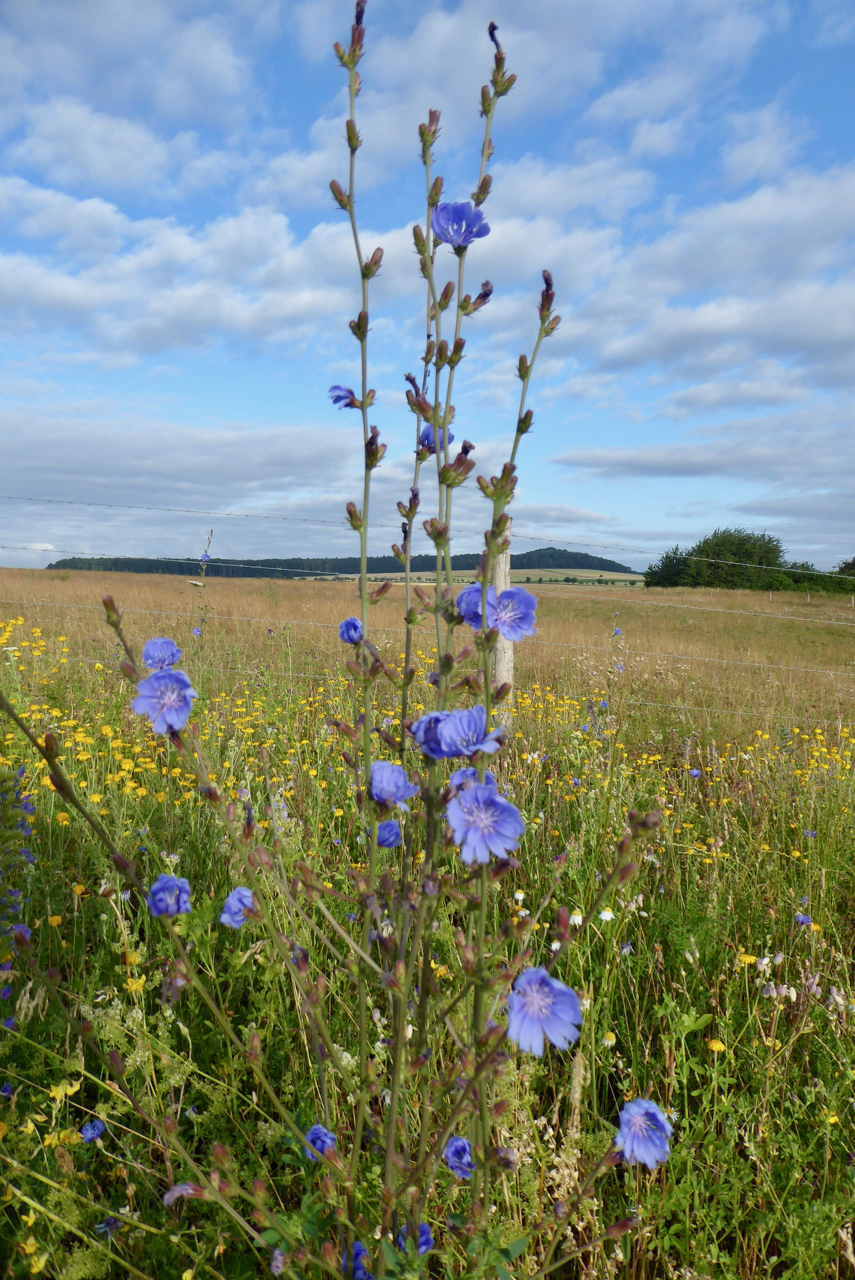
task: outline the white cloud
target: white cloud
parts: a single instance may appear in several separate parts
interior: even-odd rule
[[[722,162],[727,179],[736,184],[777,178],[789,168],[810,136],[809,130],[786,116],[777,103],[772,103],[756,111],[735,114],[731,119],[734,137],[722,150]]]
[[[95,111],[87,104],[71,97],[60,97],[28,108],[25,138],[7,149],[5,162],[37,172],[50,183],[63,188],[84,188],[108,193],[136,188],[145,183],[156,187],[161,183],[169,166],[169,149],[145,127],[136,122]]]
[[[530,217],[542,214],[561,219],[572,211],[588,209],[610,221],[617,221],[630,209],[648,200],[653,192],[655,180],[652,174],[617,157],[607,155],[572,165],[549,163],[543,158],[529,154],[517,161],[499,162],[493,166],[494,188],[495,195],[490,206],[491,216],[521,215]]]
[[[240,99],[251,83],[245,45],[269,35],[276,21],[267,0],[233,3],[223,0],[203,5],[194,0],[76,0],[72,6],[61,0],[29,0],[28,4],[4,6],[0,59],[5,96],[12,100],[50,84],[56,94],[86,98],[101,109],[121,113],[143,106],[168,121],[232,123],[244,114]]]

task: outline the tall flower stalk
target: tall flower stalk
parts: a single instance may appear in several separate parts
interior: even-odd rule
[[[224,1149],[215,1146],[210,1174],[178,1135],[174,1117],[154,1118],[132,1095],[119,1054],[102,1050],[90,1023],[68,1022],[158,1138],[170,1179],[164,1206],[189,1198],[213,1200],[259,1254],[267,1250],[271,1274],[373,1280],[387,1270],[398,1276],[426,1274],[435,1239],[430,1223],[440,1168],[460,1182],[462,1213],[440,1225],[458,1232],[484,1275],[498,1274],[527,1247],[527,1236],[508,1247],[500,1215],[494,1218],[494,1170],[513,1168],[514,1152],[493,1144],[497,1084],[514,1050],[539,1056],[572,1048],[583,1024],[583,1002],[552,970],[563,951],[589,924],[601,902],[639,870],[632,848],[657,822],[630,811],[614,865],[575,932],[567,908],[558,905],[550,928],[536,934],[532,925],[491,937],[497,887],[525,855],[525,817],[502,791],[504,728],[496,712],[511,690],[495,680],[496,642],[522,643],[535,632],[537,599],[519,586],[496,591],[496,560],[507,548],[519,445],[533,423],[527,398],[541,345],[557,328],[552,277],[544,270],[535,344],[517,363],[521,389],[512,452],[497,476],[476,478],[489,510],[479,568],[455,597],[452,554],[452,495],[475,471],[474,446],[462,436],[452,401],[464,349],[463,322],[487,306],[493,286],[486,280],[475,297],[464,293],[467,256],[491,231],[482,211],[491,187],[492,129],[497,103],[514,85],[493,23],[488,33],[494,47],[491,80],[480,92],[484,131],[472,200],[442,201],[443,180],[433,173],[440,114],[433,109],[419,131],[426,182],[425,226],[413,230],[426,290],[426,336],[421,377],[407,373],[406,401],[415,418],[415,460],[410,495],[398,503],[404,540],[392,548],[403,568],[406,639],[403,667],[384,660],[371,637],[370,610],[392,584],[368,591],[367,538],[372,476],[386,451],[368,415],[376,396],[369,386],[369,285],[382,264],[382,249],[363,255],[356,213],[357,102],[365,40],[365,0],[358,0],[349,44],[334,47],[348,78],[348,187],[331,182],[332,195],[349,220],[360,280],[360,310],[349,326],[360,348],[360,386],[331,386],[333,404],[360,413],[364,451],[362,504],[348,503],[347,515],[360,543],[359,614],[341,621],[354,722],[329,721],[343,739],[342,759],[353,775],[355,847],[346,892],[323,880],[305,860],[286,868],[272,793],[266,840],[247,799],[243,818],[210,776],[200,733],[190,722],[197,690],[178,665],[183,653],[167,636],[149,640],[138,663],[112,598],[105,598],[106,617],[125,654],[122,671],[135,688],[132,710],[147,719],[189,773],[218,823],[241,878],[217,905],[218,922],[227,931],[258,930],[268,963],[282,974],[313,1055],[320,1114],[309,1125],[290,1113],[265,1068],[258,1031],[242,1040],[236,1024],[217,1004],[185,933],[183,916],[192,916],[194,887],[188,879],[161,872],[150,884],[142,879],[62,770],[56,738],[37,739],[1,692],[0,704],[45,761],[53,788],[88,826],[163,929],[172,950],[164,978],[164,1000],[173,1003],[192,992],[236,1060],[244,1059],[269,1114],[301,1153],[307,1189],[296,1215],[277,1203],[260,1179],[239,1187]],[[543,1276],[636,1225],[628,1218],[580,1244],[567,1239],[565,1220],[591,1193],[595,1180],[622,1159],[652,1169],[668,1157],[671,1124],[648,1097],[625,1107],[613,1143],[582,1180],[577,1197],[550,1229],[539,1223],[533,1275]],[[436,552],[433,593],[412,583],[412,546],[423,467],[435,458],[438,506],[422,525]],[[432,708],[413,719],[409,699],[415,630],[423,624],[436,636],[436,668],[429,676]],[[444,926],[457,948],[453,985],[442,986],[433,955],[434,930]],[[399,732],[375,721],[375,691],[387,679],[400,693]],[[344,1003],[355,1003],[356,1055],[337,1043],[335,1005],[347,983]],[[454,280],[438,283],[446,249],[455,257]],[[537,910],[539,928],[558,884],[558,875]],[[177,1182],[173,1161],[195,1180]],[[442,328],[454,300],[454,321]]]

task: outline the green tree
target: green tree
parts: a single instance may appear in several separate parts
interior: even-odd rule
[[[744,528],[719,528],[687,550],[674,547],[648,568],[645,574],[645,585],[711,587],[735,589],[786,590],[792,587],[791,576],[783,571],[787,566],[781,539],[765,532],[756,533]]]

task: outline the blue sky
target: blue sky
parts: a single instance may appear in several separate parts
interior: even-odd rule
[[[560,542],[642,567],[664,546],[693,541],[719,524],[741,524],[779,534],[790,554],[828,568],[853,553],[855,318],[854,10],[849,0],[424,0],[420,5],[368,0],[357,205],[365,245],[386,251],[372,295],[371,384],[378,391],[374,417],[390,450],[375,480],[373,552],[387,549],[412,472],[412,419],[404,404],[404,373],[419,366],[424,296],[412,245],[412,223],[425,219],[417,128],[432,106],[443,111],[436,161],[448,198],[466,198],[478,174],[479,92],[492,63],[486,24],[494,19],[518,84],[497,111],[489,235],[469,252],[468,289],[493,280],[493,301],[466,324],[467,352],[456,386],[457,427],[488,475],[502,462],[516,417],[515,359],[533,343],[541,268],[552,270],[562,326],[546,348],[531,400],[536,422],[522,449],[515,526],[520,550]],[[346,222],[329,199],[328,180],[346,178],[344,79],[330,45],[347,38],[353,5],[342,0],[30,0],[29,4],[0,3],[0,434],[0,563],[39,566],[65,553],[196,555],[213,526],[212,552],[231,557],[355,552],[342,509],[362,488],[358,415],[334,410],[325,393],[331,383],[356,383],[356,346],[346,327],[357,308],[357,277]],[[486,512],[473,483],[459,498],[457,550],[477,548]],[[214,515],[126,510],[122,507],[194,508]]]

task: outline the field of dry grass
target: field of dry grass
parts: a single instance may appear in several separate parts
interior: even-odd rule
[[[855,612],[848,598],[698,590],[671,590],[544,583],[535,587],[540,600],[538,637],[517,647],[517,685],[522,690],[536,684],[583,701],[605,690],[613,710],[620,708],[628,739],[639,743],[679,741],[686,737],[740,740],[755,730],[845,723],[855,714]],[[205,588],[204,673],[221,688],[260,668],[273,680],[304,682],[326,678],[343,653],[336,631],[339,619],[358,610],[355,583],[210,579]],[[110,636],[102,624],[100,598],[109,591],[127,615],[128,632],[140,641],[154,634],[169,634],[190,648],[195,642],[190,629],[199,622],[200,592],[189,580],[171,576],[0,569],[0,615],[16,611],[48,635],[66,635],[70,661],[93,662],[111,654]],[[395,586],[374,611],[374,639],[388,654],[401,651],[402,586]],[[418,634],[427,667],[430,662],[431,630],[426,619]]]

